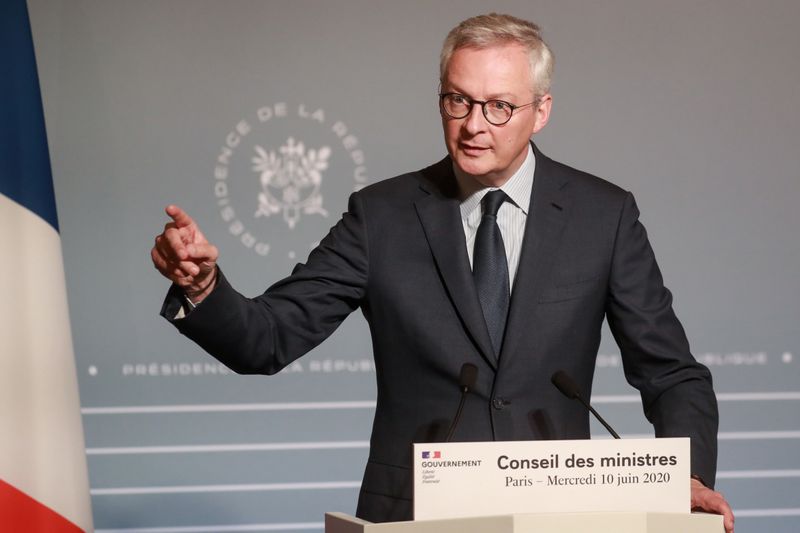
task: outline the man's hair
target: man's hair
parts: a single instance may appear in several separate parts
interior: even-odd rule
[[[440,56],[440,82],[444,83],[447,68],[454,51],[463,48],[484,49],[499,45],[518,44],[524,47],[529,54],[534,95],[537,100],[550,91],[554,60],[553,54],[541,36],[540,28],[534,23],[505,14],[489,13],[491,14],[477,16],[464,20],[449,32],[444,42]]]

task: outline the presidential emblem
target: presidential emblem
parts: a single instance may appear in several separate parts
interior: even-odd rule
[[[257,109],[233,123],[215,157],[213,192],[221,219],[230,235],[257,255],[287,262],[286,266],[290,267],[312,250],[331,227],[329,212],[336,213],[346,208],[349,194],[364,187],[368,181],[365,155],[360,140],[342,119],[333,119],[321,108],[277,102]]]
[[[261,192],[258,196],[259,204],[254,217],[282,214],[284,220],[290,229],[294,228],[302,214],[328,216],[327,211],[322,207],[323,199],[320,189],[322,181],[322,172],[328,168],[328,159],[331,153],[330,147],[324,146],[316,150],[312,149],[306,150],[304,143],[295,141],[294,137],[289,137],[284,145],[279,148],[279,154],[274,151],[267,152],[261,145],[255,145],[254,149],[257,155],[252,158],[253,171],[260,174]]]

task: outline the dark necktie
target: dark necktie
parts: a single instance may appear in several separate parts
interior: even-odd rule
[[[495,190],[486,194],[482,200],[483,214],[476,236],[473,257],[473,275],[485,320],[496,356],[500,355],[508,310],[510,296],[508,266],[505,249],[500,229],[497,223],[497,213],[500,207],[508,198],[502,190]]]

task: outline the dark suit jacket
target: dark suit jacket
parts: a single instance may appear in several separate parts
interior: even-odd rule
[[[174,321],[178,329],[236,372],[273,374],[323,341],[351,312],[360,307],[370,326],[375,359],[378,397],[370,450],[356,514],[372,522],[412,519],[410,443],[442,440],[459,401],[457,383],[461,365],[471,361],[479,370],[474,392],[469,395],[454,441],[589,438],[589,417],[583,406],[562,396],[548,381],[556,370],[565,369],[589,398],[604,316],[620,346],[626,379],[641,392],[644,409],[658,436],[690,436],[692,440],[692,471],[713,485],[716,465],[717,406],[708,370],[693,359],[683,330],[672,309],[670,292],[665,288],[632,195],[609,183],[551,160],[536,150],[536,166],[531,205],[499,363],[495,360],[470,270],[451,161],[448,157],[431,167],[374,184],[351,196],[348,211],[308,258],[308,262],[252,300],[234,291],[222,275],[214,292],[186,318]],[[180,291],[173,286],[162,311],[166,317],[174,316],[182,301]]]

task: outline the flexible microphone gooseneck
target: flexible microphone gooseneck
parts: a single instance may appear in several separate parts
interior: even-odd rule
[[[445,442],[450,442],[460,419],[467,395],[474,386],[477,378],[478,369],[474,364],[468,363],[464,363],[461,368],[459,380],[459,387],[461,391],[461,396],[458,408],[449,429]]]
[[[592,406],[583,399],[578,386],[568,374],[562,370],[558,370],[551,376],[551,381],[561,393],[568,398],[577,400],[587,408],[615,439],[620,439],[620,437],[614,430],[599,414]]]

